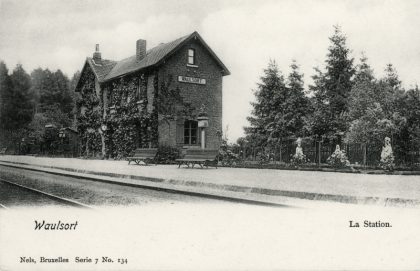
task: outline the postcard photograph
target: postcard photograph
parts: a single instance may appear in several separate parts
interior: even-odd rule
[[[101,0],[0,0],[0,270],[377,270],[416,270],[420,268],[420,25],[420,1],[373,0],[369,1],[331,0],[204,1],[192,0]]]

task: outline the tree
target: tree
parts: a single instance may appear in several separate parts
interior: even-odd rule
[[[31,74],[32,86],[31,91],[35,97],[36,105],[35,104],[36,122],[30,125],[32,133],[38,134],[40,131],[36,131],[33,129],[41,129],[41,130],[41,134],[45,127],[39,127],[40,119],[47,123],[56,125],[58,127],[64,127],[72,125],[74,114],[74,106],[75,96],[70,88],[71,87],[70,82],[66,76],[59,70],[52,72],[46,69],[37,68]]]
[[[44,72],[41,68],[37,68],[31,72],[31,92],[34,98],[34,110],[36,114],[39,110],[40,97],[40,93],[41,93],[43,88]]]
[[[70,119],[72,118],[71,114],[73,110],[74,106],[74,103],[73,96],[70,89],[70,84],[69,80],[66,75],[64,75],[60,69],[54,73],[54,77],[57,83],[57,86],[61,93],[59,102],[62,112],[68,115]]]
[[[248,119],[250,126],[245,128],[245,132],[247,136],[248,141],[252,142],[256,145],[262,146],[267,144],[271,139],[283,136],[282,132],[280,129],[283,124],[282,118],[284,114],[284,108],[282,103],[285,99],[286,92],[286,88],[283,76],[279,72],[277,65],[274,60],[270,60],[268,66],[264,71],[264,76],[260,77],[261,82],[258,84],[258,88],[253,92],[256,98],[256,102],[251,103],[253,107],[252,114]]]
[[[360,118],[365,115],[368,108],[373,105],[373,103],[377,101],[376,97],[377,95],[376,91],[377,85],[375,77],[374,79],[373,71],[367,61],[369,59],[363,54],[360,60],[360,64],[357,66],[357,70],[355,76],[354,84],[352,88],[349,97],[348,108],[349,122]]]
[[[346,101],[349,95],[352,85],[352,78],[355,72],[353,65],[353,58],[349,57],[350,50],[346,46],[346,37],[342,34],[339,26],[334,26],[334,35],[330,39],[331,43],[327,57],[326,64],[327,62],[326,71],[326,79],[325,83],[331,111],[336,116],[347,110],[347,103]]]
[[[23,68],[22,65],[18,64],[10,76],[11,81],[13,86],[13,92],[11,98],[8,102],[8,107],[5,128],[9,130],[17,130],[26,127],[27,123],[28,125],[32,119],[33,115],[33,98],[30,92],[31,84],[30,77]]]
[[[405,125],[402,126],[399,131],[394,137],[394,143],[397,147],[395,151],[398,157],[403,157],[409,160],[409,152],[420,148],[420,91],[417,85],[416,87],[408,90],[402,96],[398,95],[396,102],[396,107],[398,114],[399,114],[406,119]]]
[[[2,60],[0,63],[0,132],[4,131],[8,116],[9,115],[7,111],[11,109],[8,105],[11,100],[12,100],[13,96],[13,87],[12,82],[8,73],[8,70],[6,65]]]
[[[252,104],[254,108],[251,116],[247,118],[251,125],[245,129],[247,139],[253,146],[268,146],[280,143],[286,139],[292,137],[304,135],[304,118],[307,112],[308,100],[305,96],[304,89],[303,74],[299,73],[299,68],[295,60],[291,64],[291,70],[286,83],[279,70],[275,61],[270,61],[261,78],[261,83],[258,84],[258,88],[254,93],[257,101]]]
[[[397,72],[393,65],[394,64],[389,63],[386,65],[385,72],[385,76],[383,79],[386,83],[394,89],[400,89],[401,87],[401,83],[402,83],[399,79],[398,73]]]
[[[79,70],[75,72],[69,83],[69,88],[72,93],[75,93],[75,89],[81,75],[81,73]]]
[[[376,80],[365,56],[362,56],[361,63],[357,66],[357,70],[349,101],[349,113],[350,127],[346,137],[347,141],[357,143],[370,143],[380,145],[386,136],[391,137],[397,134],[405,124],[405,118],[397,111],[393,105],[395,100],[395,93],[392,86],[388,84],[386,80]]]
[[[304,129],[305,117],[308,112],[308,107],[309,103],[308,99],[305,95],[304,90],[304,86],[303,75],[299,71],[299,67],[294,59],[290,65],[291,71],[288,77],[288,87],[287,96],[285,100],[285,111],[284,118],[286,121],[285,129],[290,136],[303,136],[305,132]]]
[[[315,97],[312,100],[315,113],[308,121],[311,130],[314,136],[340,141],[347,129],[347,122],[346,115],[348,106],[347,101],[353,84],[352,79],[355,72],[353,65],[353,58],[349,57],[350,51],[346,45],[346,38],[339,26],[334,26],[334,35],[330,37],[331,44],[328,50],[326,62],[325,73],[316,68],[316,73],[313,77],[315,84],[309,87]]]
[[[417,85],[414,89],[411,89],[406,92],[405,97],[404,115],[407,119],[407,128],[409,141],[415,146],[411,146],[420,148],[420,91]]]
[[[13,98],[13,87],[12,82],[10,78],[6,64],[2,60],[0,63],[0,145],[6,145],[8,144],[6,136],[7,120],[8,122],[9,112],[10,108],[9,103]]]
[[[68,114],[71,119],[71,113],[74,107],[74,100],[73,95],[70,89],[70,82],[66,75],[65,76],[60,69],[52,73],[49,69],[44,70],[36,69],[32,74],[32,78],[37,81],[34,87],[39,93],[39,106],[42,112],[48,108],[52,107],[57,106],[61,109],[63,113]]]
[[[1,98],[1,132],[3,139],[3,144],[5,144],[16,149],[21,139],[26,134],[25,129],[32,119],[33,115],[33,98],[30,91],[31,84],[29,75],[25,71],[22,66],[23,65],[18,64],[9,77],[5,63],[0,63],[0,76]]]
[[[330,135],[333,134],[336,128],[331,117],[332,116],[330,112],[329,101],[327,94],[326,85],[326,77],[318,67],[314,68],[315,73],[312,77],[313,81],[313,85],[309,86],[310,93],[314,94],[310,99],[310,104],[309,109],[312,113],[307,116],[306,119],[305,129],[314,137],[318,139],[327,138],[333,137]]]

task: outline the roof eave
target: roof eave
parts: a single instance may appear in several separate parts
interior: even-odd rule
[[[102,83],[103,80],[100,80],[98,75],[95,70],[95,69],[92,65],[91,61],[89,61],[89,57],[87,57],[85,61],[85,63],[82,69],[80,74],[82,75],[84,70],[85,70],[87,64],[88,65],[89,65],[92,71],[95,76],[96,80],[100,83]],[[79,85],[81,77],[82,76],[80,76],[77,83],[74,91],[76,92],[80,92],[77,90],[79,89]]]
[[[88,60],[88,58],[86,58],[85,62],[82,69],[80,73],[80,75],[77,82],[75,87],[74,92],[79,92],[79,85],[81,81],[81,77],[83,76],[81,76],[86,67]]]
[[[216,61],[221,67],[222,68],[222,72],[223,76],[226,76],[231,74],[227,67],[224,64],[215,53],[208,45],[199,34],[199,33],[195,31],[192,35],[196,36],[204,46],[210,53]]]
[[[142,70],[146,70],[151,69],[157,66],[157,64],[155,64],[148,66],[139,68],[125,73],[117,76],[106,79],[105,78],[101,81],[98,82],[102,84],[104,83],[108,83],[114,80],[116,80],[122,77],[133,74]]]
[[[196,30],[187,38],[175,47],[158,62],[153,66],[157,66],[161,64],[165,61],[176,52],[183,46],[193,38],[198,38],[205,48],[206,48],[222,69],[222,75],[224,76],[229,75],[231,74],[229,70],[217,56],[214,52],[207,44],[199,34]]]
[[[106,79],[105,77],[103,80],[99,80],[97,75],[95,74],[100,84],[101,83],[107,83],[125,76],[131,74],[138,72],[142,70],[152,69],[161,65],[162,64],[170,57],[174,54],[183,46],[193,38],[198,38],[199,40],[208,51],[213,58],[214,58],[221,68],[221,72],[223,76],[226,76],[231,74],[229,70],[217,56],[214,52],[207,44],[198,33],[199,32],[195,31],[186,38],[185,40],[180,43],[169,52],[161,59],[157,62],[149,66],[139,68],[129,72],[113,77]],[[93,67],[92,70],[94,70]]]

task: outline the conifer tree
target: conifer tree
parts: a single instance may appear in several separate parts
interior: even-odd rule
[[[386,65],[385,72],[385,76],[383,79],[386,83],[394,89],[400,89],[401,87],[401,83],[402,83],[399,79],[399,78],[398,74],[393,64],[389,63]]]
[[[13,99],[13,87],[12,82],[8,73],[8,69],[6,65],[2,60],[0,63],[0,134],[4,135],[4,132],[6,128],[7,119],[9,114],[7,110],[10,110],[9,102]]]
[[[326,88],[330,106],[331,112],[335,116],[344,112],[347,110],[347,103],[346,101],[349,95],[352,85],[352,78],[355,72],[353,65],[353,59],[349,55],[350,51],[346,45],[346,38],[344,34],[343,35],[339,26],[334,26],[334,35],[330,39],[331,43],[327,56],[326,65]]]
[[[303,74],[300,74],[299,67],[294,59],[290,65],[291,71],[288,77],[288,85],[287,96],[284,102],[285,104],[285,112],[284,119],[287,121],[285,127],[284,127],[288,134],[288,136],[296,136],[296,137],[305,135],[303,130],[305,121],[304,119],[308,111],[308,107],[309,103],[308,99],[305,95],[304,91],[304,87]]]
[[[377,84],[372,69],[368,63],[368,58],[363,54],[360,60],[360,63],[357,67],[354,83],[349,96],[348,108],[349,116],[350,121],[360,118],[366,114],[367,108],[377,101],[376,97],[377,93],[376,94]]]
[[[313,84],[309,86],[309,90],[313,95],[310,99],[310,105],[308,109],[312,112],[307,116],[306,121],[306,131],[307,129],[314,138],[319,139],[324,137],[334,129],[331,124],[330,119],[330,111],[328,98],[326,90],[325,81],[326,78],[320,69],[317,67],[313,69],[315,70],[315,74],[312,76]]]
[[[314,95],[313,104],[315,111],[309,122],[310,122],[312,133],[316,136],[339,141],[347,129],[347,122],[346,115],[348,106],[347,101],[353,84],[352,80],[355,72],[353,65],[353,58],[350,57],[350,51],[347,47],[346,42],[346,37],[341,31],[340,26],[335,26],[333,35],[329,38],[331,42],[328,52],[326,61],[325,74],[318,69],[316,69],[317,74],[313,78],[315,83],[310,88]]]
[[[277,133],[279,126],[279,117],[278,113],[282,113],[284,109],[281,103],[285,98],[286,88],[283,76],[279,72],[278,67],[275,61],[270,60],[268,67],[264,70],[264,74],[260,79],[261,81],[254,93],[256,98],[256,102],[251,103],[253,107],[252,116],[247,118],[251,126],[245,128],[245,132],[249,141],[253,141],[257,145],[265,145],[274,137],[280,136]]]
[[[33,98],[30,91],[31,85],[30,77],[23,68],[22,65],[18,64],[10,76],[10,78],[13,88],[11,95],[6,106],[6,116],[4,125],[7,130],[16,130],[24,128],[29,124],[32,119],[33,115]]]
[[[71,125],[73,121],[74,107],[74,97],[73,90],[70,90],[70,82],[60,69],[52,73],[50,70],[38,68],[31,73],[32,87],[32,92],[36,99],[36,113],[35,117],[37,120],[42,119],[48,123],[52,123],[59,127],[63,126],[65,127]],[[37,130],[44,128],[37,125],[32,125],[30,126]]]

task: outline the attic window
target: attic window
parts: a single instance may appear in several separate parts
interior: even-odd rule
[[[196,63],[195,54],[195,50],[190,48],[189,50],[188,48],[188,64],[193,65],[197,64]]]

